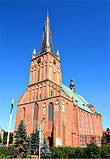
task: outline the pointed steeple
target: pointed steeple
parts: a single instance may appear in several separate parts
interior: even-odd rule
[[[45,22],[45,24],[43,32],[42,39],[39,52],[38,51],[38,55],[40,55],[48,51],[49,52],[51,52],[51,54],[55,55],[54,51],[53,50],[53,45],[52,41],[51,32],[50,26],[48,12],[48,8],[47,10],[47,14]]]

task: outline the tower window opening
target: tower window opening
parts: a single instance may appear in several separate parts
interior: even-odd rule
[[[42,87],[40,87],[40,99],[42,99]]]
[[[38,82],[40,79],[40,68],[38,71]]]
[[[38,101],[38,94],[39,90],[37,86],[36,91],[36,98]]]

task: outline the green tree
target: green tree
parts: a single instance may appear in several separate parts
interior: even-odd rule
[[[3,141],[3,145],[7,144],[7,140],[8,132],[5,132],[4,130]],[[13,142],[13,133],[10,132],[9,140],[9,144],[12,144]]]
[[[95,144],[93,142],[89,144],[88,143],[86,148],[85,151],[86,155],[87,153],[87,157],[92,158],[99,158],[100,156],[99,151],[99,147]]]
[[[25,126],[23,120],[21,120],[20,125],[19,123],[18,130],[14,132],[16,133],[15,137],[16,139],[15,142],[15,146],[18,150],[19,154],[21,154],[21,156],[25,156],[27,152],[26,149],[27,151],[26,147],[26,143],[27,135]]]
[[[35,154],[38,155],[39,143],[39,133],[37,129],[36,129],[35,133],[34,130],[32,134],[31,133],[30,144],[30,148],[31,154]]]
[[[51,150],[50,152],[49,147],[46,141],[46,138],[44,138],[44,141],[42,145],[43,145],[41,149],[41,156],[42,158],[46,158],[51,155]]]

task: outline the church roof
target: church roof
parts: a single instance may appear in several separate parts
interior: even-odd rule
[[[45,22],[45,24],[42,37],[40,48],[40,52],[39,50],[38,55],[40,55],[46,52],[49,47],[51,54],[55,55],[55,54],[53,50],[53,46],[51,32],[49,20],[48,11],[47,9],[47,14]]]
[[[69,88],[63,84],[62,84],[62,90],[63,90],[61,93],[64,94],[64,92],[71,98],[73,97],[73,101],[74,101],[74,103],[80,108],[92,114],[94,114],[89,107],[87,106],[87,104],[90,104],[81,96],[79,94],[75,93]],[[63,91],[65,91],[63,92]],[[98,114],[99,114],[99,113]]]

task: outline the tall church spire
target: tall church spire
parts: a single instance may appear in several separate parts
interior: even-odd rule
[[[47,10],[47,14],[45,22],[45,24],[43,32],[42,39],[39,52],[38,51],[38,55],[40,55],[46,52],[51,52],[51,54],[55,55],[54,51],[53,50],[53,46],[51,34],[50,26],[48,12],[48,8]]]

